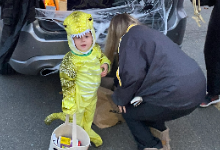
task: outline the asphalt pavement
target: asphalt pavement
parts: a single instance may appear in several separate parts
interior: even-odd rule
[[[61,111],[61,101],[62,97],[59,93],[61,90],[58,74],[52,75],[47,77],[33,76],[29,76],[18,74],[13,75],[0,76],[0,147],[1,150],[48,150],[51,134],[56,127],[62,123],[62,121],[56,120],[49,126],[44,124],[44,120],[46,116],[52,113]],[[167,123],[167,125],[170,129],[171,145],[172,150],[220,150],[220,144],[219,140],[220,130],[220,112],[213,106],[206,108],[199,108],[189,115]],[[211,12],[211,8],[207,9],[202,8],[202,15],[206,23],[199,28],[196,23],[191,17],[193,14],[193,8],[189,0],[185,1],[185,9],[189,17],[188,18],[186,32],[182,46],[182,50],[197,61],[205,74],[205,65],[204,61],[203,50],[209,17]],[[104,143],[100,148],[89,147],[90,150],[136,150],[136,144],[125,122],[110,128],[100,129],[95,126],[92,127],[96,132],[100,134],[103,139]]]

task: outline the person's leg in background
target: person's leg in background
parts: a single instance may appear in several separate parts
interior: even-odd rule
[[[219,102],[220,102],[219,96],[220,92],[220,71],[215,71],[214,69],[212,70],[207,70],[207,92],[208,94],[206,96],[206,102],[202,102],[204,103],[200,104],[200,107],[207,107],[213,104],[215,104]]]
[[[208,26],[207,34],[206,36],[204,50],[205,63],[207,72],[207,90],[206,101],[201,104],[200,107],[207,107],[213,104],[220,102],[219,96],[220,94],[220,40],[219,36],[220,32],[220,28],[218,28],[220,25],[220,2],[219,0],[215,0],[213,1],[207,1],[209,6],[213,6],[214,5],[210,18]],[[208,5],[205,2],[204,5]]]

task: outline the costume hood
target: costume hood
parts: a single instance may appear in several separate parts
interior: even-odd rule
[[[95,35],[95,31],[93,25],[93,20],[92,15],[81,11],[74,11],[74,12],[70,14],[70,15],[66,17],[63,23],[64,26],[67,33],[67,37],[69,46],[72,52],[73,52],[80,55],[87,54],[91,51],[95,44],[96,39]],[[90,32],[91,32],[93,39],[93,43],[89,50],[85,52],[82,52],[76,48],[73,38],[74,37],[81,37],[87,33]]]

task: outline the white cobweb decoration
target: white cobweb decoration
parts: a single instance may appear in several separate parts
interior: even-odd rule
[[[115,14],[127,13],[138,19],[141,23],[148,25],[148,26],[164,33],[165,35],[169,29],[168,30],[167,25],[168,18],[171,8],[172,8],[173,0],[135,0],[131,1],[119,0],[117,2],[113,4],[115,7],[108,8],[102,9],[94,8],[96,9],[91,9],[81,10],[81,11],[92,14],[94,22],[94,27],[96,31],[96,38],[97,36],[96,42],[101,45],[102,48],[104,46],[105,38],[107,34],[107,30],[109,26],[109,24],[113,16],[117,15]],[[42,20],[51,21],[56,23],[63,28],[63,24],[62,26],[64,20],[68,15],[74,11],[59,11],[42,9],[36,8],[36,18],[40,20]],[[119,5],[121,6],[116,6]]]

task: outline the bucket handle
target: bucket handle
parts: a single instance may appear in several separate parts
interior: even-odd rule
[[[78,146],[77,143],[77,137],[76,122],[76,114],[73,114],[72,130],[72,146],[74,146],[74,147]],[[69,122],[69,114],[67,114],[66,117],[65,123],[68,124]]]

